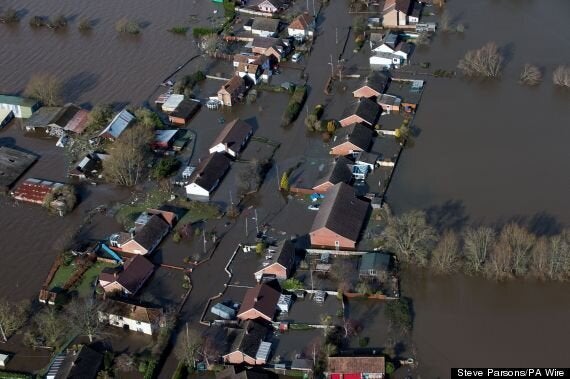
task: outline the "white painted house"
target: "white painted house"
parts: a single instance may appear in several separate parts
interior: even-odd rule
[[[253,7],[262,12],[270,13],[274,14],[286,8],[283,0],[254,0],[250,2],[249,6]]]
[[[369,65],[384,68],[398,68],[405,63],[402,57],[391,53],[379,52],[369,58]]]
[[[164,315],[161,308],[149,308],[120,301],[114,300],[106,300],[103,307],[99,312],[99,320],[110,325],[149,335],[153,335],[159,328],[165,324]]]
[[[303,40],[308,37],[312,37],[314,32],[315,26],[314,18],[307,13],[303,13],[297,17],[289,24],[288,29],[288,35],[298,40]]]
[[[208,201],[211,195],[218,186],[226,173],[230,167],[230,159],[225,156],[224,154],[215,152],[200,162],[196,170],[192,175],[190,182],[185,188],[187,196],[189,199],[201,201]]]
[[[248,123],[239,119],[235,119],[227,124],[217,137],[208,151],[212,154],[217,152],[220,153],[225,153],[231,157],[236,158],[245,146],[253,132],[253,127]]]

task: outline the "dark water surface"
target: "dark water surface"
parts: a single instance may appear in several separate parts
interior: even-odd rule
[[[570,137],[570,92],[555,88],[552,83],[552,72],[556,66],[570,63],[570,26],[565,20],[570,11],[570,2],[563,0],[545,2],[539,1],[479,1],[449,1],[448,6],[450,15],[468,26],[464,35],[445,35],[440,33],[428,49],[419,49],[413,58],[415,63],[429,61],[434,69],[439,68],[453,70],[464,51],[481,46],[489,41],[495,41],[505,52],[505,71],[501,81],[489,83],[472,82],[461,78],[447,79],[429,78],[416,122],[421,131],[415,145],[403,155],[388,194],[389,201],[396,211],[439,206],[448,201],[455,201],[465,207],[465,213],[473,221],[495,222],[516,216],[530,217],[545,213],[566,224],[570,223],[570,209],[567,198],[570,188],[570,150],[567,143]],[[524,63],[538,64],[545,72],[543,83],[536,88],[523,87],[517,81]]]

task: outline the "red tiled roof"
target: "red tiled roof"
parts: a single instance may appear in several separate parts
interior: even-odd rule
[[[15,199],[32,203],[43,204],[46,197],[53,189],[63,185],[62,183],[41,180],[32,178],[25,179],[25,181],[15,188],[12,194]]]
[[[306,30],[309,29],[309,25],[311,24],[311,17],[307,13],[303,13],[297,17],[290,23],[288,27],[292,29],[302,30]]]

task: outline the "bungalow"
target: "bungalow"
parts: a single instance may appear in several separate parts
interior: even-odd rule
[[[314,33],[315,25],[314,18],[307,13],[303,13],[295,18],[288,26],[288,35],[298,40],[303,40],[308,37],[312,37]]]
[[[247,5],[250,7],[256,9],[261,12],[269,13],[274,14],[283,10],[287,8],[284,0],[253,0]]]
[[[312,187],[312,190],[317,193],[326,193],[338,183],[349,183],[352,179],[352,162],[344,156],[340,156],[336,160],[334,164],[331,168],[326,174],[324,178],[320,179],[316,185]]]
[[[47,379],[54,378],[81,379],[96,379],[99,371],[103,363],[103,355],[100,353],[87,346],[83,345],[78,352],[68,353],[67,357],[63,360],[63,364],[59,368],[58,376],[50,376],[49,371],[46,377]],[[54,364],[52,367],[57,367],[55,363]]]
[[[360,260],[359,269],[359,278],[367,278],[369,279],[378,278],[389,271],[391,266],[391,255],[386,253],[376,252],[370,252],[372,253],[367,253],[361,256]]]
[[[62,183],[55,182],[33,178],[28,178],[13,190],[11,193],[16,200],[43,205],[48,195],[55,189],[65,185]]]
[[[377,102],[381,107],[383,112],[388,114],[393,113],[399,113],[401,104],[401,99],[396,96],[387,94],[383,94],[377,98]]]
[[[104,268],[100,274],[98,280],[99,284],[106,293],[121,293],[128,296],[135,295],[145,283],[154,271],[155,267],[149,260],[140,255],[136,255],[121,266],[114,268]]]
[[[174,140],[178,132],[178,129],[170,130],[164,130],[155,130],[154,135],[154,139],[151,145],[152,149],[156,150],[161,149],[167,150],[171,147]]]
[[[240,119],[235,119],[227,124],[221,132],[217,136],[209,150],[210,154],[217,153],[225,153],[235,159],[243,149],[253,133],[253,127],[248,123]]]
[[[404,26],[408,25],[408,17],[411,13],[413,8],[412,5],[413,0],[385,0],[384,7],[382,12],[383,18],[382,23],[384,27],[393,27]]]
[[[26,120],[24,124],[26,131],[34,131],[38,129],[47,129],[50,124],[58,117],[63,108],[61,107],[43,107],[39,109],[39,110],[32,114],[30,118]]]
[[[168,116],[169,120],[172,124],[177,125],[183,126],[197,113],[201,106],[200,102],[185,99],[180,102],[176,107]]]
[[[152,253],[162,240],[168,233],[171,227],[161,214],[155,214],[148,218],[146,223],[133,233],[122,233],[110,235],[110,245],[117,250],[124,253],[144,255]]]
[[[4,127],[5,126],[14,118],[14,114],[12,110],[0,108],[0,128]]]
[[[374,68],[380,68],[385,69],[398,68],[405,63],[405,59],[401,56],[393,53],[383,52],[377,52],[369,58],[369,64]]]
[[[340,121],[341,127],[346,127],[355,123],[361,123],[373,127],[376,123],[381,112],[380,106],[375,102],[369,99],[365,98],[361,98],[356,102],[345,112],[345,116]]]
[[[40,108],[40,103],[37,101],[32,99],[24,98],[17,96],[4,95],[0,95],[0,109],[4,109],[11,110],[16,118],[28,118],[32,116],[33,112]]]
[[[261,17],[256,17],[253,21],[251,28],[252,34],[257,35],[263,37],[272,37],[276,36],[279,30],[280,20],[276,19]]]
[[[367,357],[328,357],[328,369],[325,375],[327,379],[381,379],[385,378],[385,359],[381,356],[371,356]]]
[[[382,72],[372,72],[366,79],[362,86],[353,92],[353,96],[356,98],[376,98],[382,94],[386,89],[390,80],[389,74]]]
[[[142,333],[149,335],[154,335],[160,327],[165,325],[165,318],[162,308],[150,308],[121,301],[108,299],[104,301],[102,307],[98,312],[99,320],[113,326]]]
[[[369,208],[369,203],[356,197],[353,188],[344,183],[339,183],[329,190],[321,206],[313,223],[310,234],[311,245],[315,246],[334,247],[338,249],[355,249],[362,228],[365,222]]]
[[[351,155],[358,152],[368,151],[374,138],[374,132],[369,127],[359,124],[354,124],[340,130],[338,136],[335,136],[335,143],[329,153],[336,156],[342,156]]]
[[[267,364],[271,348],[271,343],[265,341],[271,333],[272,329],[267,323],[255,320],[247,320],[243,328],[235,332],[233,341],[228,353],[222,356],[224,363],[238,365],[238,364],[257,365]]]
[[[172,112],[176,109],[185,98],[184,95],[180,94],[171,94],[162,105],[162,111],[167,113]]]
[[[263,319],[270,322],[272,321],[277,309],[277,304],[281,294],[279,286],[275,280],[270,282],[257,284],[256,286],[247,290],[237,315],[237,318],[243,321],[257,319]]]
[[[112,140],[116,140],[133,122],[135,118],[134,115],[125,109],[123,109],[111,120],[107,126],[98,136]]]
[[[0,191],[7,191],[10,186],[27,170],[33,165],[38,158],[33,154],[28,153],[4,146],[0,146]]]
[[[265,277],[270,277],[275,279],[284,280],[290,276],[294,267],[295,259],[295,244],[290,240],[285,240],[278,245],[276,253],[272,254],[270,258],[262,263],[262,267],[253,274],[258,282]]]
[[[208,201],[210,197],[221,181],[230,167],[230,159],[224,154],[216,152],[210,155],[199,163],[197,168],[190,179],[190,183],[185,187],[187,196],[188,198],[196,200]]]
[[[241,99],[246,90],[245,82],[243,78],[238,75],[235,75],[229,80],[218,90],[217,95],[218,99],[223,105],[227,106],[231,106]]]

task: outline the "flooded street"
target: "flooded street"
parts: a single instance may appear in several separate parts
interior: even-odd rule
[[[570,215],[567,198],[570,181],[568,170],[570,155],[566,141],[570,140],[570,92],[555,88],[552,83],[552,72],[556,66],[570,62],[570,27],[565,21],[565,17],[570,11],[570,3],[560,0],[547,7],[536,1],[449,1],[448,8],[449,15],[468,26],[464,34],[438,34],[430,47],[417,50],[413,58],[414,63],[430,62],[432,69],[455,70],[458,61],[468,49],[477,48],[490,41],[495,41],[505,54],[505,70],[501,81],[489,83],[471,82],[460,77],[451,79],[429,77],[416,122],[421,131],[414,146],[403,154],[388,194],[388,201],[397,211],[438,206],[448,201],[456,201],[465,207],[465,213],[471,221],[492,223],[517,216],[532,217],[538,214],[548,215],[565,224],[570,223]],[[536,88],[522,86],[517,81],[524,63],[534,63],[545,70],[543,83]],[[556,30],[542,25],[560,25]]]

